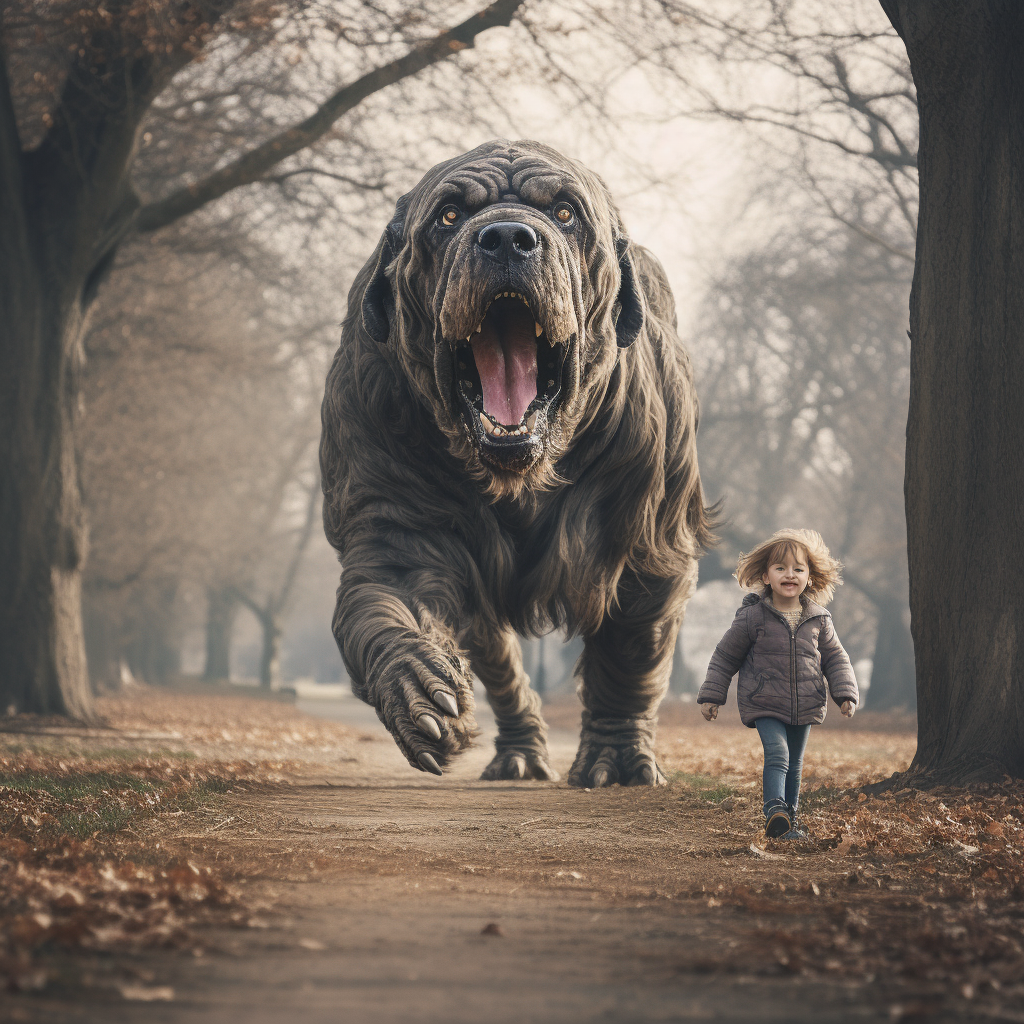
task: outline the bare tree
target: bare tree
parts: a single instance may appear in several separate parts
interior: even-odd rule
[[[261,687],[268,689],[280,682],[280,645],[284,618],[294,591],[301,563],[313,534],[315,528],[319,526],[322,495],[318,469],[313,469],[306,474],[307,479],[300,485],[305,491],[301,519],[283,524],[289,541],[276,547],[286,556],[269,573],[264,566],[262,596],[257,596],[259,588],[255,582],[246,587],[238,585],[233,589],[237,600],[251,610],[259,622],[262,633],[259,679]]]
[[[92,526],[93,555],[85,574],[89,649],[95,678],[116,681],[122,659],[135,674],[156,682],[178,669],[182,629],[180,597],[202,588],[210,593],[208,676],[225,678],[237,588],[280,560],[282,540],[272,530],[287,500],[296,465],[316,447],[318,390],[328,347],[315,301],[304,303],[305,320],[295,321],[266,285],[278,263],[264,255],[261,277],[243,268],[223,257],[179,253],[175,245],[162,245],[115,276],[100,298],[87,343],[90,355],[83,391],[84,492]]]
[[[869,608],[875,637],[871,703],[881,708],[913,704],[913,650],[905,614],[907,581],[902,508],[903,459],[899,440],[906,413],[908,376],[901,259],[889,255],[889,267],[881,266],[877,245],[834,225],[815,236],[784,234],[766,246],[736,259],[710,290],[695,351],[703,404],[700,443],[703,473],[709,493],[726,495],[726,520],[720,531],[731,551],[745,550],[782,524],[820,528],[846,565],[846,578]],[[839,604],[852,613],[847,590]],[[704,582],[722,574],[702,572]]]
[[[462,51],[487,29],[509,23],[522,0],[497,0],[448,30],[437,32],[429,7],[415,5],[419,18],[385,22],[387,45],[366,49],[371,64],[309,107],[313,108],[254,146],[245,137],[199,178],[186,165],[176,186],[146,203],[131,180],[147,113],[173,80],[215,44],[245,53],[277,40],[298,22],[259,0],[172,0],[143,4],[113,1],[94,7],[24,0],[4,5],[0,29],[0,253],[7,271],[0,281],[0,312],[9,338],[0,351],[0,692],[4,706],[90,718],[91,706],[82,638],[80,577],[87,546],[74,443],[82,333],[98,288],[127,236],[164,227],[243,186],[254,183],[328,134],[340,118],[380,91]],[[353,10],[381,13],[369,2]],[[317,6],[302,4],[295,9],[306,14]]]

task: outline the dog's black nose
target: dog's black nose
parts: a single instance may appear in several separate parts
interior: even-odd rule
[[[477,244],[491,258],[507,261],[523,261],[539,251],[539,240],[535,231],[528,225],[521,222],[496,222],[485,226],[477,235]]]

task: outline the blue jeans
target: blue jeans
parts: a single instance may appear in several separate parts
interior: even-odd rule
[[[803,757],[811,725],[798,726],[788,725],[774,718],[762,717],[754,722],[760,736],[764,750],[763,791],[766,814],[768,805],[773,800],[784,799],[794,815],[796,813],[799,797]]]

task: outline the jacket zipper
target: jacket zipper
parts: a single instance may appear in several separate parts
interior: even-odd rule
[[[789,628],[790,636],[790,666],[791,700],[793,724],[798,726],[799,708],[798,690],[796,676],[796,666],[795,645],[796,631],[805,620],[803,616],[795,628],[791,628],[788,623],[778,610],[773,608],[772,610],[784,623]]]
[[[796,676],[795,635],[795,631],[791,631],[791,691],[793,707],[793,725],[799,725],[799,711],[798,690]]]

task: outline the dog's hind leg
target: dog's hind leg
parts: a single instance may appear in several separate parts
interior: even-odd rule
[[[541,698],[530,688],[530,681],[523,669],[521,647],[514,631],[487,629],[479,623],[464,640],[474,672],[483,684],[497,722],[496,754],[481,776],[483,780],[516,779],[556,780],[559,776],[550,766],[548,759],[547,728],[541,714]]]
[[[617,607],[609,613],[596,633],[586,638],[579,691],[584,707],[580,746],[567,780],[570,786],[599,788],[617,783],[628,785],[661,785],[667,782],[656,760],[654,746],[658,707],[666,691],[684,604],[692,591],[693,580],[640,579],[624,576],[620,583]]]

